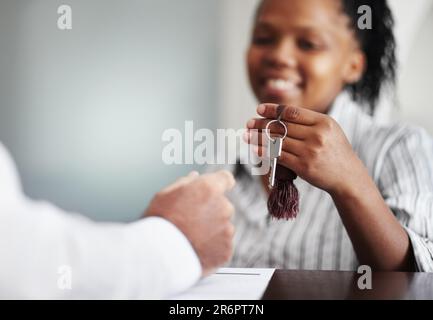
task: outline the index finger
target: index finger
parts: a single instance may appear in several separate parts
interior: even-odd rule
[[[211,180],[212,185],[216,186],[221,192],[223,192],[231,190],[235,185],[235,180],[233,176],[229,171],[225,170],[221,170],[214,173],[210,173],[208,174],[202,175],[202,177],[206,177]]]
[[[285,106],[285,108],[281,116],[281,120],[298,124],[311,126],[317,123],[317,118],[319,117],[319,113],[303,108],[289,106]],[[271,104],[267,103],[265,104],[260,104],[257,109],[257,113],[261,116],[265,118],[272,119],[277,119],[278,115],[278,111],[279,104]]]

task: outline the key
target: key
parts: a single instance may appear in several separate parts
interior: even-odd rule
[[[270,158],[270,165],[269,188],[273,188],[275,184],[275,178],[278,158],[281,156],[282,150],[282,146],[283,138],[279,137],[277,137],[273,139],[275,140],[269,142]]]

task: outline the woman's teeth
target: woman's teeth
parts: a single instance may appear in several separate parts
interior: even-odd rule
[[[271,89],[282,91],[291,91],[297,89],[297,85],[293,82],[288,80],[280,79],[270,79],[268,80],[267,81],[267,86]]]

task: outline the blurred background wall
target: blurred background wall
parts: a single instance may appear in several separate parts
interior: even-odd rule
[[[246,78],[244,57],[249,39],[252,15],[258,0],[68,0],[0,0],[0,139],[12,152],[21,174],[25,192],[34,199],[47,199],[68,210],[77,211],[97,220],[130,221],[139,217],[153,194],[174,179],[197,167],[188,165],[167,166],[162,163],[161,154],[164,144],[160,137],[166,128],[184,129],[184,120],[194,120],[195,128],[241,128],[254,113],[256,103],[250,92]],[[389,0],[396,14],[401,70],[399,77],[399,108],[391,108],[385,103],[378,117],[385,121],[391,118],[401,118],[426,127],[433,135],[433,75],[433,63],[429,62],[433,54],[433,0]],[[72,7],[73,30],[68,31],[57,30],[57,7],[66,3]]]
[[[197,127],[215,128],[217,110],[218,28],[219,18],[218,1],[210,0],[90,0],[0,0],[0,140],[9,148],[17,163],[26,193],[33,198],[50,200],[69,210],[77,211],[99,220],[115,220],[128,221],[141,215],[152,194],[180,175],[192,170],[192,166],[165,166],[161,160],[162,143],[161,136],[166,127],[183,129],[185,120],[193,120]],[[60,31],[57,27],[57,8],[65,2],[72,7],[72,31]]]

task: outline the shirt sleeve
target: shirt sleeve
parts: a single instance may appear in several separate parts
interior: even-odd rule
[[[22,196],[17,196],[15,201],[9,201],[5,195],[12,196],[19,193],[15,174],[8,173],[8,169],[14,170],[12,162],[0,145],[0,176],[9,178],[2,181],[0,191],[0,298],[13,299],[17,298],[30,299],[161,299],[182,291],[193,285],[201,277],[201,265],[195,252],[186,237],[171,223],[161,218],[147,218],[131,224],[97,223],[79,215],[67,213],[48,203],[31,201]]]
[[[19,202],[23,200],[21,185],[16,167],[12,159],[7,151],[0,142],[0,206],[11,205]]]
[[[433,272],[433,142],[430,136],[422,129],[408,127],[393,144],[388,151],[380,174],[379,187],[386,202],[407,232],[411,242],[416,263],[416,270],[423,272]]]

